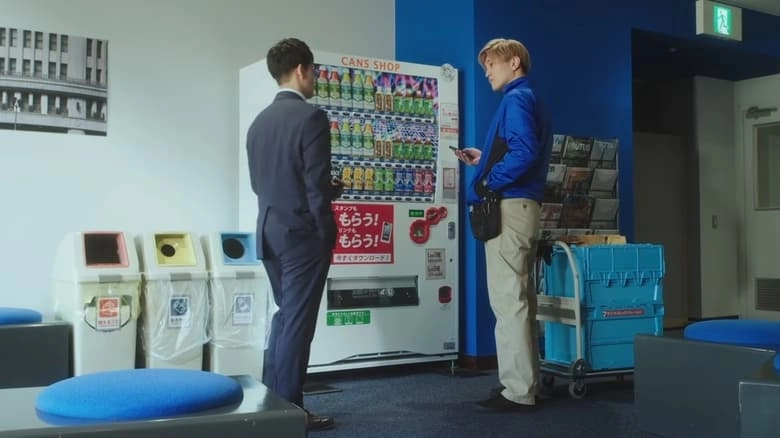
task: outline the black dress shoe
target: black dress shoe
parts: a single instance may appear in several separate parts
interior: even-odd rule
[[[554,398],[554,393],[552,388],[544,386],[539,387],[535,396],[537,401],[542,400],[548,400]],[[495,397],[501,394],[501,392],[506,388],[502,385],[498,385],[490,390],[490,397]]]
[[[312,414],[307,411],[306,416],[307,430],[313,431],[331,429],[334,425],[334,421],[333,417],[316,415]]]
[[[486,409],[497,412],[532,412],[536,410],[536,405],[530,405],[517,403],[507,399],[499,393],[495,396],[494,396],[482,401],[476,403]]]

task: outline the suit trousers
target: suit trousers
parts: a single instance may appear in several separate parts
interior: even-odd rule
[[[540,206],[535,200],[514,198],[501,200],[501,234],[485,243],[487,281],[489,301],[496,318],[495,333],[499,379],[504,388],[502,394],[506,399],[523,404],[534,404],[539,377],[539,357],[538,330],[536,318],[537,307],[536,290],[532,275],[535,263],[540,216]]]
[[[310,238],[304,239],[293,247],[275,252],[273,236],[266,240],[270,247],[263,262],[272,287],[274,299],[279,309],[272,318],[270,334],[263,367],[263,383],[277,395],[303,408],[303,396],[302,392],[309,360],[311,344],[314,336],[318,311],[321,302],[330,263],[332,251],[315,233]]]

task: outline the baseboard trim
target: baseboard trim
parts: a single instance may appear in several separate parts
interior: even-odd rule
[[[497,356],[494,355],[490,356],[468,356],[460,355],[458,362],[460,367],[469,370],[476,370],[497,369]]]

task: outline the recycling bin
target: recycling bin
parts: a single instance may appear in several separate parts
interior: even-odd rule
[[[141,300],[143,313],[139,336],[139,360],[145,368],[175,368],[201,370],[203,366],[203,345],[208,342],[207,324],[208,320],[208,273],[206,269],[205,257],[199,240],[186,232],[161,232],[145,234],[140,240],[143,281]]]
[[[263,354],[270,321],[269,305],[270,287],[261,261],[257,259],[254,233],[228,232],[220,232],[204,236],[204,247],[206,251],[210,277],[211,319],[210,318],[211,336],[207,352],[209,369],[214,372],[226,375],[250,375],[262,381]]]
[[[140,311],[139,299],[141,279],[138,257],[131,235],[125,232],[84,231],[68,233],[62,240],[56,251],[53,269],[54,317],[72,324],[73,354],[73,372],[76,376],[95,372],[135,368],[137,321]]]

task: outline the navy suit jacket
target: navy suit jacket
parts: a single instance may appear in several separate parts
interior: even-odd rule
[[[338,195],[330,180],[331,159],[329,121],[325,112],[307,102],[294,92],[280,91],[272,103],[257,116],[247,132],[247,151],[251,185],[258,198],[257,237],[258,257],[262,259],[268,257],[266,244],[273,243],[277,257],[287,249],[313,239],[330,251],[335,243],[337,229],[331,208],[332,200]],[[275,241],[266,242],[267,237]]]

